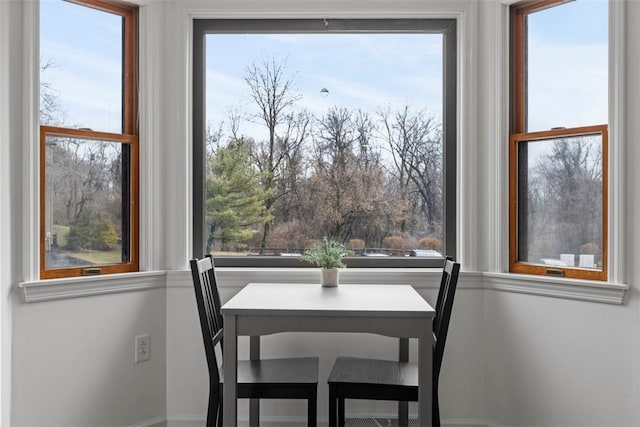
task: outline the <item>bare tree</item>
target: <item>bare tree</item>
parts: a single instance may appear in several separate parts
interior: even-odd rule
[[[276,215],[282,223],[294,220],[299,214],[301,207],[306,201],[302,196],[300,183],[304,178],[306,163],[304,153],[304,142],[308,139],[311,126],[311,115],[304,110],[296,114],[289,115],[283,127],[282,135],[277,137],[277,148],[281,156],[274,174],[276,185],[276,198],[274,206],[276,211]]]
[[[87,210],[95,210],[100,201],[110,199],[109,194],[115,191],[120,191],[120,169],[114,166],[120,161],[118,144],[99,142],[83,143],[71,138],[57,138],[48,145],[47,170],[46,182],[58,223],[70,225],[77,222]]]
[[[52,85],[44,77],[47,73],[47,71],[56,67],[56,64],[52,60],[43,61],[41,58],[40,65],[40,104],[39,109],[40,123],[50,125],[59,125],[62,121],[62,113],[58,95]]]
[[[260,141],[256,150],[256,159],[263,177],[263,186],[265,193],[270,194],[265,200],[265,207],[268,213],[272,213],[275,202],[282,193],[278,192],[277,185],[284,160],[290,151],[295,151],[304,141],[308,124],[308,118],[296,116],[290,112],[297,101],[301,99],[301,95],[296,92],[293,86],[293,80],[285,76],[286,62],[279,62],[274,58],[269,61],[265,60],[258,64],[254,63],[248,66],[246,75],[244,79],[250,89],[251,96],[258,108],[258,113],[252,118],[267,127],[268,133],[268,140]],[[264,225],[260,252],[264,253],[268,243],[271,226],[271,221],[266,221]],[[285,124],[282,135],[278,135],[279,126]]]
[[[382,138],[386,141],[392,159],[393,169],[391,173],[395,179],[398,190],[403,200],[414,200],[413,206],[408,206],[410,210],[401,215],[400,231],[404,232],[412,228],[415,221],[407,222],[410,217],[415,214],[415,209],[419,209],[424,216],[428,227],[427,231],[433,233],[436,228],[436,224],[442,220],[442,139],[440,129],[440,125],[433,116],[429,116],[423,111],[412,111],[409,105],[405,105],[402,109],[392,114],[389,108],[377,111],[382,123]]]
[[[592,137],[572,137],[538,144],[549,144],[549,150],[543,155],[532,169],[528,181],[528,207],[530,216],[529,233],[533,240],[544,241],[548,251],[555,253],[567,252],[579,253],[583,244],[595,244],[600,246],[602,242],[601,230],[602,214],[602,149]],[[532,255],[537,255],[535,248],[541,244],[535,244]]]
[[[382,174],[379,165],[373,162],[374,157],[370,157],[366,150],[371,129],[369,119],[359,112],[355,115],[343,107],[332,107],[318,123],[318,127],[314,140],[315,157],[314,161],[315,173],[312,183],[315,194],[315,223],[321,222],[320,228],[327,234],[343,240],[350,238],[357,225],[374,210],[382,193]]]

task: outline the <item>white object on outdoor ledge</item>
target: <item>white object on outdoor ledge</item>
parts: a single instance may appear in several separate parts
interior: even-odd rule
[[[579,257],[579,267],[586,268],[594,268],[594,255],[592,254],[580,254]]]
[[[571,267],[575,266],[575,255],[573,254],[560,254],[560,258],[567,266],[571,266]]]

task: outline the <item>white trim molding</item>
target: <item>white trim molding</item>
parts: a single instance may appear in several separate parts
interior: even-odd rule
[[[175,270],[117,274],[100,276],[58,279],[24,282],[18,284],[24,294],[24,299],[26,303],[162,288],[189,289],[193,286],[190,270]],[[522,293],[543,296],[621,305],[624,303],[626,292],[631,286],[625,284],[502,273],[460,272],[459,290],[490,290]],[[240,268],[220,267],[215,271],[222,289],[240,289],[249,283],[267,283],[271,282],[294,283],[320,283],[320,271],[316,268]],[[418,289],[438,289],[441,273],[440,269],[363,269],[351,268],[340,271],[340,283],[344,286],[363,284],[409,284]]]
[[[22,210],[24,219],[22,225],[22,253],[23,275],[28,281],[37,278],[39,273],[39,216],[40,212],[39,191],[39,102],[40,74],[39,61],[39,2],[33,1],[23,2],[23,13],[22,100],[22,189],[23,193],[22,204]]]
[[[509,270],[508,261],[509,250],[508,235],[508,171],[507,166],[509,109],[509,42],[510,33],[509,8],[521,0],[502,0],[498,3],[484,5],[489,15],[486,19],[492,29],[487,35],[492,38],[489,45],[497,47],[488,57],[488,65],[491,69],[489,98],[487,108],[492,110],[487,137],[488,169],[485,192],[488,196],[487,219],[487,235],[492,241],[484,248],[478,247],[478,251],[487,251],[489,255],[480,269],[497,273],[494,277],[510,278],[510,289],[522,285],[524,292],[531,293],[532,284],[547,283],[559,288],[567,286],[567,279],[539,278],[520,279],[518,275],[499,275]],[[602,289],[626,289],[624,273],[626,268],[626,244],[627,222],[625,214],[625,195],[627,191],[625,184],[625,153],[628,142],[625,137],[626,121],[625,109],[627,92],[626,65],[626,1],[609,1],[609,139],[608,244],[608,282],[602,284]],[[581,290],[573,296],[589,299]],[[624,291],[614,299],[624,298]],[[589,289],[601,289],[597,284]],[[492,279],[488,281],[490,288],[493,283]],[[584,289],[583,283],[576,289]]]
[[[260,424],[269,427],[300,427],[307,426],[307,422],[306,418],[296,417],[262,416],[260,419]],[[450,427],[506,427],[489,421],[473,419],[442,419],[442,425]],[[203,417],[191,416],[185,416],[183,417],[172,417],[167,420],[167,427],[201,427],[206,421]],[[373,418],[392,419],[397,419],[397,413],[395,414],[374,415]],[[249,421],[247,417],[238,419],[238,427],[249,427]],[[318,425],[328,425],[328,418],[324,416],[318,416]],[[350,414],[349,418],[372,418],[371,414],[361,415]],[[415,416],[415,414],[410,414],[410,418]]]
[[[490,290],[505,291],[560,298],[623,305],[626,292],[630,287],[629,285],[613,283],[561,278],[553,278],[518,274],[496,273],[484,273],[484,288]]]
[[[163,186],[158,185],[161,167],[159,146],[161,116],[159,96],[161,66],[159,61],[161,44],[154,42],[164,30],[159,21],[163,5],[162,2],[140,8],[140,47],[139,52],[140,82],[140,111],[142,125],[140,131],[140,230],[140,267],[149,270],[158,268],[160,263],[160,223],[157,213],[160,209],[160,203]],[[22,278],[27,281],[37,281],[39,276],[39,235],[40,195],[39,121],[40,56],[39,1],[24,1],[22,5],[22,31],[23,35],[22,76],[22,156],[22,210],[25,214],[22,226]]]
[[[348,268],[340,271],[339,281],[342,286],[362,284],[409,284],[418,289],[438,289],[442,273],[441,269],[401,268],[378,269]],[[235,288],[240,289],[250,283],[320,283],[320,268],[241,268],[221,267],[215,269],[220,288]],[[171,271],[167,273],[167,288],[191,288],[193,284],[190,271],[185,270],[181,271]],[[483,289],[483,274],[478,272],[460,272],[459,289]]]
[[[162,288],[166,287],[166,271],[155,271],[154,272],[132,273],[115,274],[100,276],[91,276],[33,281],[20,283],[19,287],[23,290],[25,302],[29,303],[89,296]]]
[[[459,290],[481,289],[529,294],[534,295],[620,305],[624,303],[626,292],[630,287],[629,285],[604,282],[503,273],[479,272],[460,272]],[[258,283],[280,282],[289,283],[320,283],[320,269],[310,268],[223,268],[216,268],[216,274],[222,288],[234,288],[239,289],[251,282]],[[346,286],[353,284],[380,284],[399,283],[410,284],[417,289],[438,289],[442,270],[436,269],[361,269],[351,268],[340,271],[340,284]],[[192,288],[191,272],[184,270],[167,272],[167,288]]]
[[[157,417],[155,418],[143,421],[134,425],[128,426],[131,427],[166,427],[167,425],[167,419],[164,417]]]
[[[15,125],[15,106],[16,100],[21,96],[14,96],[16,91],[12,83],[16,75],[20,75],[20,61],[14,61],[16,48],[10,43],[20,38],[16,36],[16,16],[19,16],[18,4],[14,2],[0,2],[0,65],[0,125],[0,201],[0,251],[1,255],[0,260],[0,425],[11,425],[12,361],[12,296],[11,287],[16,274],[14,267],[16,263],[18,242],[21,236],[16,231],[16,220],[20,215],[12,209],[17,200],[15,187],[17,187],[15,169],[19,163],[15,160],[21,156],[14,148],[19,137],[19,126]]]
[[[139,252],[140,270],[155,270],[159,268],[161,256],[160,251],[162,247],[162,229],[157,213],[161,211],[161,197],[164,186],[158,185],[161,179],[161,160],[160,153],[162,113],[160,108],[162,104],[162,92],[160,74],[163,68],[161,64],[161,43],[156,42],[162,35],[162,14],[163,2],[139,7],[139,49],[138,62],[140,71],[139,76],[139,107],[140,111],[139,148],[140,152],[139,183],[140,210],[139,215]]]
[[[609,131],[608,157],[609,161],[608,222],[609,237],[608,260],[608,272],[609,280],[616,283],[624,283],[625,279],[624,274],[626,261],[625,256],[626,235],[625,196],[626,191],[625,184],[626,163],[625,156],[627,140],[625,136],[626,122],[626,50],[626,2],[612,0],[609,4]]]

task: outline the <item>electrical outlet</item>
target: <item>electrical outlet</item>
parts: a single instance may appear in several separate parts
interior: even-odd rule
[[[135,363],[146,361],[150,359],[150,343],[149,334],[135,336]]]

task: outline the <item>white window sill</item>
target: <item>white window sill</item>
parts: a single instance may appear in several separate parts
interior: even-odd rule
[[[44,280],[19,283],[27,303],[160,288],[192,288],[192,282],[190,270],[180,271],[158,271]],[[603,282],[503,273],[460,272],[459,289],[483,289],[612,304],[622,305],[629,285]],[[320,273],[318,268],[229,268],[217,269],[218,279],[222,288],[240,288],[251,282],[319,283]],[[368,269],[353,268],[340,271],[340,281],[344,284],[378,284],[401,283],[410,284],[419,289],[436,289],[439,285],[439,279],[442,272],[438,269],[390,269]]]
[[[442,269],[416,268],[347,268],[340,271],[339,282],[344,285],[355,284],[410,284],[417,288],[435,288],[439,287]],[[249,283],[320,283],[320,268],[247,268],[221,267],[216,269],[216,274],[221,288],[241,288]],[[190,271],[170,271],[167,276],[167,287],[193,287]],[[465,278],[459,281],[459,287],[467,289],[471,288],[482,289],[482,273],[460,273]]]
[[[615,283],[550,277],[505,273],[483,273],[484,279],[484,288],[493,290],[522,293],[568,299],[588,301],[621,305],[624,301],[625,294],[630,285]]]
[[[105,294],[152,289],[157,288],[164,288],[166,284],[166,271],[152,271],[144,272],[113,274],[98,276],[87,276],[68,278],[52,279],[23,282],[18,285],[23,291],[25,302],[36,302]]]

